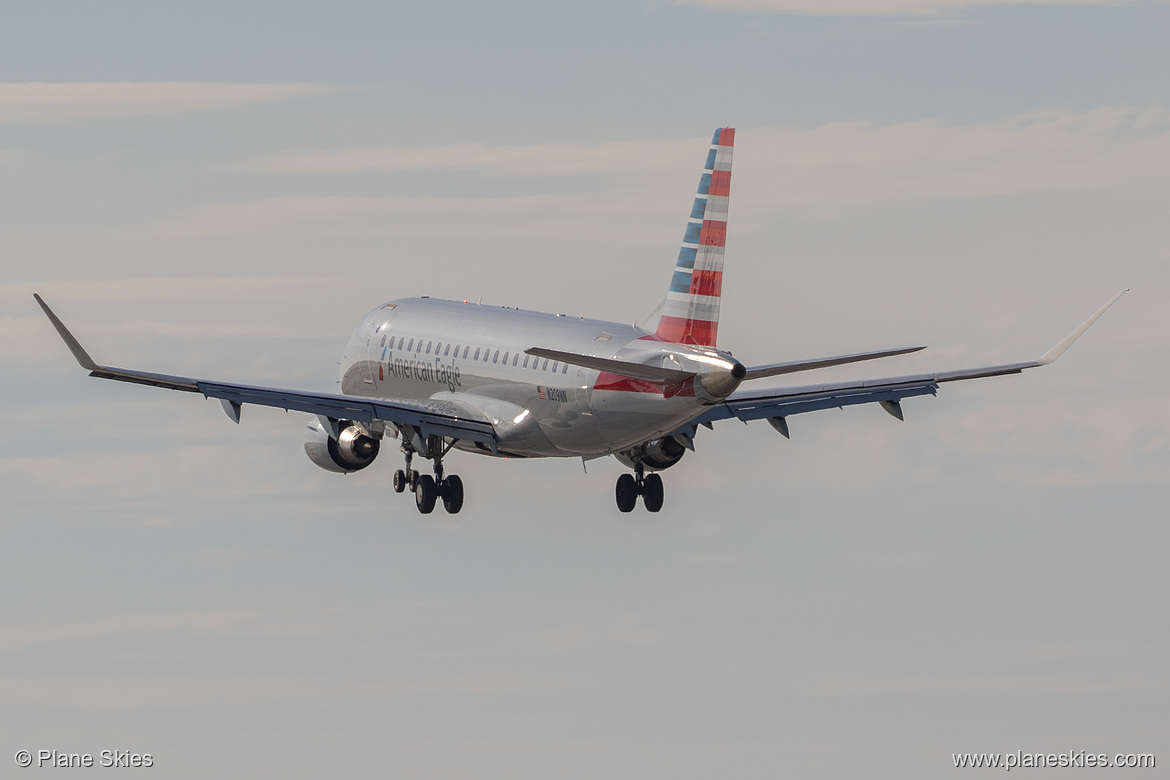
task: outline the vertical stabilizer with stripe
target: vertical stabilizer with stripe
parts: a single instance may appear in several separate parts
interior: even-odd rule
[[[715,131],[667,296],[661,310],[656,336],[670,342],[708,346],[715,346],[718,325],[734,137],[734,128],[721,128]]]

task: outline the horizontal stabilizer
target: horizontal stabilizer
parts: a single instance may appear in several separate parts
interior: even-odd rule
[[[925,346],[914,347],[858,353],[846,355],[765,365],[748,368],[744,381],[791,373],[852,363],[910,353],[922,350]]]
[[[691,372],[673,369],[668,369],[609,358],[605,358],[542,348],[534,347],[524,351],[528,355],[547,358],[575,365],[615,374],[621,376],[667,385],[676,384],[697,375]]]

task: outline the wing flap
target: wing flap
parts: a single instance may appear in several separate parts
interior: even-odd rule
[[[418,401],[377,399],[337,394],[322,394],[278,388],[200,381],[199,389],[205,397],[223,400],[238,404],[254,404],[367,423],[380,420],[419,428],[423,435],[432,434],[488,443],[496,441],[494,429],[489,420],[470,416],[464,408],[445,401]]]

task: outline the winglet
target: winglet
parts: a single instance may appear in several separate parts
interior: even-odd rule
[[[1129,291],[1128,287],[1114,296],[1075,330],[1042,356],[1037,362],[1041,365],[1046,365],[1051,363],[1061,356],[1068,347],[1078,338],[1114,303],[1125,293]]]
[[[33,296],[47,316],[80,365],[87,370],[96,371],[99,367],[58,317],[54,313],[39,295],[34,292]]]

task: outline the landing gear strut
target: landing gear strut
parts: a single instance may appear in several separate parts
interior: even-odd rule
[[[637,502],[638,495],[642,496],[645,508],[650,512],[657,512],[661,510],[664,500],[664,490],[661,478],[657,473],[644,474],[644,465],[639,460],[635,465],[635,474],[624,473],[618,478],[615,490],[616,503],[621,512],[627,513],[633,510]]]
[[[432,455],[424,455],[432,460],[433,475],[421,474],[412,468],[412,459],[416,451],[415,447],[407,440],[402,447],[405,457],[405,470],[397,470],[393,477],[393,489],[400,494],[409,488],[414,494],[418,511],[423,514],[431,514],[440,498],[445,510],[450,514],[457,514],[463,506],[464,492],[462,480],[456,475],[444,476],[442,459],[454,445],[454,440],[444,448],[440,439]]]

